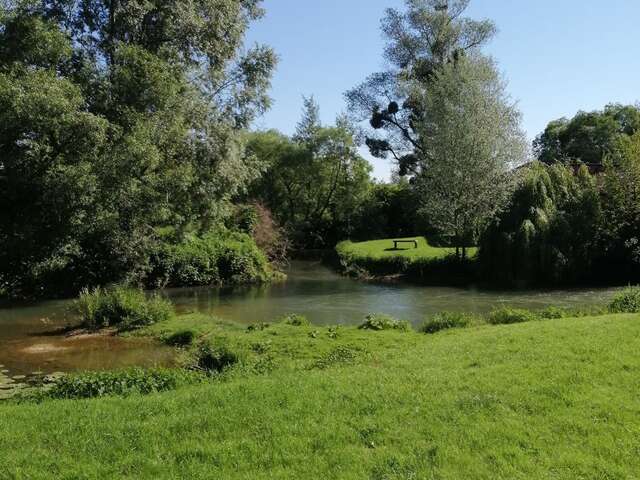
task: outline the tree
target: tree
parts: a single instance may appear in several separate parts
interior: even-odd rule
[[[558,163],[550,166],[537,162],[533,162],[518,171],[517,187],[507,207],[483,234],[480,243],[480,264],[487,280],[512,286],[554,285],[591,279],[593,267],[600,257],[599,240],[599,231],[602,220],[601,200],[595,178],[583,164],[578,169]]]
[[[579,112],[570,120],[564,118],[550,122],[544,131],[534,141],[534,153],[541,162],[549,164],[556,162],[582,162],[590,166],[594,170],[602,170],[604,158],[614,150],[619,139],[630,136],[640,130],[640,108],[633,106],[625,106],[617,104],[611,104],[606,106],[604,110],[591,112]]]
[[[382,23],[382,31],[387,40],[384,55],[391,67],[388,71],[374,73],[360,85],[346,93],[349,110],[357,122],[369,119],[371,128],[367,133],[366,142],[373,156],[380,158],[392,157],[398,164],[401,175],[419,174],[420,164],[418,158],[428,146],[417,128],[427,113],[423,100],[438,70],[443,66],[475,52],[492,38],[496,30],[494,24],[488,20],[476,21],[463,16],[471,0],[406,0],[406,12],[388,9]]]
[[[371,167],[357,152],[353,130],[344,118],[339,118],[334,126],[323,126],[319,123],[318,106],[312,99],[305,99],[303,113],[293,138],[289,138],[275,131],[262,132],[254,134],[250,143],[250,150],[259,159],[268,164],[265,174],[252,190],[252,195],[262,201],[272,210],[278,221],[289,231],[298,247],[313,248],[325,247],[348,236],[352,229],[356,213],[369,188]]]
[[[520,113],[505,92],[505,86],[491,60],[478,56],[464,58],[457,62],[444,66],[434,74],[430,87],[421,100],[425,107],[425,117],[416,127],[426,146],[417,159],[421,172],[416,181],[422,200],[422,211],[431,224],[458,249],[462,248],[462,257],[466,257],[466,246],[475,244],[483,228],[500,210],[508,200],[512,184],[510,170],[525,160],[526,150],[524,136],[520,128]]]
[[[640,267],[640,131],[631,136],[620,138],[612,152],[605,161],[605,168],[603,176],[603,219],[602,230],[603,248],[608,265],[608,272],[623,272],[626,276],[625,280],[638,277],[638,267]]]
[[[266,93],[276,58],[270,49],[260,45],[242,54],[243,37],[250,23],[261,15],[258,0],[219,0],[173,1],[47,0],[43,2],[15,1],[0,16],[0,154],[3,169],[0,202],[0,269],[16,291],[41,291],[47,286],[67,293],[86,286],[144,276],[151,248],[160,240],[160,232],[173,231],[178,239],[188,230],[205,231],[218,224],[228,211],[231,199],[258,177],[261,166],[245,152],[243,129],[270,104]]]

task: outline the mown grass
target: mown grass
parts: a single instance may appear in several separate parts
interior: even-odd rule
[[[376,260],[400,257],[411,260],[433,260],[442,259],[455,254],[455,248],[437,247],[430,245],[427,239],[423,237],[413,237],[409,238],[396,238],[354,243],[349,241],[341,242],[337,247],[338,253],[356,258]],[[394,249],[394,240],[416,241],[419,247],[417,248],[410,244],[402,244],[398,245],[398,250]],[[472,258],[477,252],[477,248],[469,248],[468,255]]]
[[[428,240],[422,236],[402,240],[417,241],[418,249],[409,244],[400,244],[396,250],[392,239],[387,239],[356,243],[345,241],[338,244],[336,250],[340,265],[344,273],[366,279],[393,276],[402,276],[408,280],[439,285],[460,284],[472,283],[475,278],[475,260],[477,252],[477,248],[468,248],[467,253],[467,258],[462,260],[455,256],[455,248],[436,247],[429,244]]]
[[[40,404],[0,404],[0,478],[70,478],[379,479],[539,479],[635,478],[640,470],[640,355],[640,314],[618,314],[449,330],[432,335],[390,329],[384,331],[277,324],[249,329],[193,314],[148,327],[145,334],[165,337],[178,330],[197,331],[197,341],[224,344],[242,360],[216,381],[150,395],[75,401],[58,400]],[[260,371],[250,367],[269,357],[272,368]]]

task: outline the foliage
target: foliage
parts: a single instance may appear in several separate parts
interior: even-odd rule
[[[108,396],[116,396],[145,395],[172,390],[202,381],[201,377],[195,373],[177,369],[148,369],[132,368],[127,370],[96,372],[87,372],[64,375],[57,379],[51,387],[35,393],[34,398],[39,400],[50,399],[79,399],[98,398]]]
[[[350,239],[362,241],[375,238],[403,238],[418,234],[427,230],[429,226],[421,225],[415,207],[418,200],[415,192],[407,181],[400,180],[395,183],[377,183],[373,184],[357,210]]]
[[[372,314],[367,316],[365,320],[358,328],[364,330],[371,330],[378,331],[389,330],[410,331],[412,326],[408,322],[396,319],[388,315],[382,314]]]
[[[601,249],[606,253],[598,270],[601,276],[608,279],[617,277],[627,281],[636,281],[640,276],[640,131],[632,136],[621,139],[615,146],[614,150],[605,162],[605,169],[603,174],[602,199],[602,222],[600,233],[602,240]]]
[[[462,249],[462,258],[466,258],[466,247],[476,245],[479,235],[507,202],[512,189],[512,177],[510,169],[524,161],[526,149],[523,133],[520,128],[520,113],[506,94],[505,86],[492,62],[481,57],[465,57],[454,64],[446,65],[433,74],[430,87],[422,101],[427,111],[418,127],[421,137],[430,147],[417,156],[421,171],[416,180],[423,214],[442,236],[458,249]]]
[[[239,356],[230,350],[225,346],[215,346],[207,342],[203,342],[198,345],[194,354],[193,367],[198,370],[208,373],[221,373],[239,362]]]
[[[612,313],[640,313],[640,287],[637,286],[633,287],[629,287],[615,297],[609,305],[609,311]]]
[[[429,334],[433,334],[443,330],[468,327],[476,321],[473,315],[457,312],[441,312],[426,320],[421,326],[419,330],[422,332]]]
[[[511,324],[529,322],[539,319],[536,314],[527,310],[508,307],[502,307],[491,312],[486,319],[489,324],[496,325]]]
[[[618,142],[640,131],[640,106],[625,106],[618,104],[609,104],[602,111],[586,112],[578,112],[571,120],[564,118],[550,122],[546,129],[534,140],[534,151],[539,161],[549,164],[557,162],[564,162],[569,163],[577,161],[583,162],[595,169],[601,168],[607,155],[614,151]]]
[[[572,168],[559,164],[546,166],[537,162],[519,170],[518,185],[509,206],[481,237],[479,258],[485,277],[497,283],[521,286],[535,284],[554,284],[580,281],[589,277],[594,260],[599,253],[597,233],[601,220],[602,210],[597,182],[583,165],[575,174]]]
[[[242,52],[244,35],[251,22],[262,15],[258,0],[199,0],[168,3],[52,0],[47,2],[9,1],[0,20],[0,224],[0,268],[13,294],[51,295],[76,293],[82,288],[141,278],[148,264],[148,253],[159,245],[159,230],[172,227],[180,237],[186,230],[207,231],[228,215],[230,201],[260,174],[262,167],[245,149],[245,138],[241,130],[270,105],[266,92],[276,60],[274,52],[262,45]]]
[[[92,290],[84,289],[74,304],[75,311],[79,314],[83,326],[94,330],[104,328],[115,327],[121,330],[130,330],[169,320],[175,316],[173,305],[167,300],[155,295],[147,297],[142,291],[123,287],[108,289],[97,287]]]
[[[208,285],[258,283],[271,279],[272,272],[264,253],[259,250],[250,236],[242,233],[214,232],[200,236],[190,235],[182,242],[178,244],[164,243],[151,257],[151,269],[146,279],[147,285],[155,287],[174,287]]]
[[[366,142],[372,155],[381,158],[391,157],[397,161],[401,175],[416,174],[421,170],[416,157],[429,151],[429,144],[416,127],[428,112],[423,101],[432,83],[435,73],[445,65],[477,51],[492,38],[497,28],[488,20],[473,20],[463,15],[469,6],[470,0],[459,0],[444,2],[437,0],[418,1],[405,0],[406,12],[388,8],[382,22],[382,32],[386,40],[385,59],[390,66],[389,70],[373,74],[360,85],[350,91],[346,95],[350,111],[356,121],[368,120],[371,126]]]
[[[357,212],[369,190],[371,165],[358,154],[352,127],[343,119],[338,119],[335,126],[322,126],[318,121],[315,102],[309,98],[296,135],[289,138],[275,131],[257,132],[251,138],[248,150],[267,166],[266,172],[251,190],[251,196],[260,200],[273,214],[278,224],[282,225],[297,248],[325,248],[350,235],[354,227]]]
[[[304,315],[294,314],[288,314],[282,318],[281,322],[287,325],[299,327],[300,326],[309,326],[310,322]]]

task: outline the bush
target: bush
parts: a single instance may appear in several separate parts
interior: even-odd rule
[[[196,333],[192,330],[183,330],[177,331],[164,339],[164,342],[168,345],[176,347],[186,347],[192,345],[196,337]]]
[[[443,330],[455,328],[463,328],[468,326],[473,322],[474,318],[469,314],[453,312],[443,312],[437,314],[432,318],[426,320],[422,325],[420,329],[421,332],[431,334],[436,333]]]
[[[367,316],[364,322],[358,327],[359,329],[379,331],[388,330],[392,330],[407,331],[412,329],[408,322],[399,320],[384,314],[373,314]]]
[[[569,317],[574,315],[568,310],[553,306],[550,306],[538,312],[537,311],[537,316],[542,319],[549,319],[547,320],[556,319],[560,319]]]
[[[258,283],[268,281],[273,276],[266,257],[248,234],[224,232],[226,233],[212,233],[202,236],[192,236],[180,244],[163,244],[151,257],[151,270],[146,283],[151,287],[176,287]]]
[[[293,326],[309,326],[311,323],[305,316],[296,314],[288,314],[282,318],[282,323]]]
[[[533,313],[527,310],[507,307],[503,307],[490,313],[487,319],[488,323],[493,325],[522,323],[536,320],[539,318]]]
[[[134,394],[147,394],[175,389],[181,386],[200,381],[201,377],[194,372],[174,369],[148,369],[135,368],[120,371],[98,372],[93,372],[65,375],[56,380],[52,387],[40,393],[44,398],[59,399],[81,399],[115,395],[120,396],[126,396]]]
[[[81,292],[79,299],[75,301],[74,308],[81,318],[82,325],[86,328],[95,330],[103,328],[114,327],[123,330],[133,329],[168,320],[175,316],[173,305],[167,300],[155,295],[148,297],[142,291],[123,287],[118,287],[111,289],[104,289],[98,287],[90,291],[86,289]]]
[[[223,346],[214,347],[208,343],[201,343],[198,347],[195,353],[194,363],[194,367],[199,370],[209,373],[220,373],[239,362],[239,358],[237,354],[229,350],[227,347]]]
[[[609,311],[612,313],[640,313],[640,286],[627,287],[624,291],[615,296],[609,305]]]

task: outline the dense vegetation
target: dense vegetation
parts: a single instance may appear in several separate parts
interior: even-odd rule
[[[0,451],[0,462],[5,470],[31,478],[59,476],[166,478],[215,475],[224,478],[417,478],[435,476],[442,478],[486,478],[541,477],[553,471],[562,478],[631,477],[640,467],[635,450],[635,397],[639,324],[636,315],[616,315],[529,322],[516,325],[483,326],[429,335],[401,329],[295,326],[282,323],[250,329],[191,314],[149,327],[147,334],[170,336],[174,331],[192,329],[210,345],[208,353],[229,366],[209,380],[155,370],[141,376],[135,372],[71,376],[50,392],[50,398],[107,396],[91,400],[46,400],[0,405],[0,441],[14,447]]]
[[[640,224],[640,206],[637,193],[640,187],[640,133],[620,139],[613,144],[611,153],[606,157],[603,172],[595,177],[585,165],[567,166],[559,161],[548,167],[541,163],[534,163],[518,171],[519,183],[509,206],[486,231],[481,242],[480,258],[486,277],[495,281],[513,285],[547,285],[583,282],[625,282],[637,280],[640,274],[639,252]]]
[[[74,304],[75,312],[79,315],[82,326],[93,331],[106,328],[116,328],[120,330],[130,330],[169,320],[175,316],[173,305],[168,301],[156,295],[149,298],[141,291],[119,287],[111,289],[104,289],[97,287],[91,291],[84,290]]]
[[[262,15],[258,0],[218,0],[178,1],[173,3],[46,0],[42,2],[20,0],[4,4],[0,12],[0,239],[0,282],[9,294],[60,294],[117,281],[144,282],[150,267],[150,253],[165,243],[180,243],[187,235],[216,234],[230,211],[230,201],[260,175],[260,164],[246,151],[244,130],[269,104],[267,90],[276,60],[274,52],[266,46],[243,49],[243,37],[250,23]]]

